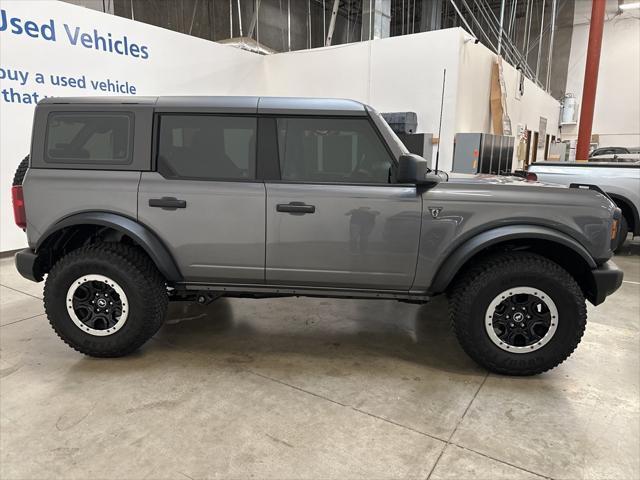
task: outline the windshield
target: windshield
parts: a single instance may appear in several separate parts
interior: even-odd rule
[[[368,106],[367,108],[374,122],[395,156],[396,160],[402,155],[410,152],[384,119],[381,114],[374,109]]]

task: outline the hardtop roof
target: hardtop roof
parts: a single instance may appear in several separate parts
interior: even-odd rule
[[[48,97],[40,101],[39,104],[98,105],[130,105],[153,106],[156,111],[223,111],[235,113],[294,114],[323,115],[366,115],[367,106],[355,100],[330,98],[237,96],[159,96],[155,97],[145,96],[136,97],[110,96],[99,97]]]

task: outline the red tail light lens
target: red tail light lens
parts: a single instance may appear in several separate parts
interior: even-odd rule
[[[14,215],[14,219],[17,226],[22,229],[26,229],[27,222],[26,221],[26,215],[24,199],[23,194],[23,190],[21,185],[12,186],[12,200]]]
[[[537,181],[538,179],[536,174],[532,172],[527,172],[526,177],[525,177],[527,181]]]

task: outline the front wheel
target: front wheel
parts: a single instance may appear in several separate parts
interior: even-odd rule
[[[46,280],[44,292],[44,300],[46,312],[53,329],[69,346],[82,353],[98,357],[118,357],[133,352],[154,335],[163,323],[167,308],[168,298],[164,280],[154,265],[144,253],[135,247],[116,243],[103,243],[80,248],[61,258],[53,267]]]
[[[463,349],[479,364],[496,373],[512,375],[531,375],[544,372],[562,363],[574,350],[580,341],[585,329],[587,316],[585,300],[581,290],[572,276],[557,264],[539,255],[521,252],[495,255],[477,263],[458,278],[449,293],[450,315],[454,331]]]

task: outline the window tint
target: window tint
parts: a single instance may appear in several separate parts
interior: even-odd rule
[[[388,152],[367,119],[337,118],[279,118],[278,123],[278,141],[281,175],[283,180],[317,182],[371,183],[389,183],[389,175],[392,162]]]
[[[131,162],[131,143],[133,120],[133,115],[129,113],[94,113],[90,114],[74,113],[51,113],[48,118],[46,141],[46,162],[83,163],[126,164]]]
[[[256,118],[250,117],[217,116],[211,115],[163,115],[160,120],[159,146],[158,151],[158,168],[160,173],[167,178],[215,179],[255,179],[255,158]]]

